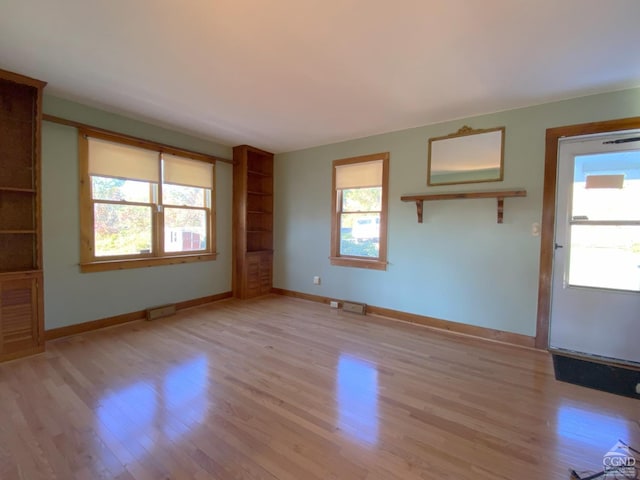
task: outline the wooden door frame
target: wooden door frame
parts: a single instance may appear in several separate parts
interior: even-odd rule
[[[557,178],[558,150],[558,143],[561,138],[601,133],[614,132],[640,128],[640,117],[631,117],[629,118],[551,128],[546,130],[545,164],[544,177],[543,204],[541,232],[540,269],[539,277],[537,322],[535,344],[536,348],[543,349],[548,349],[553,260]]]

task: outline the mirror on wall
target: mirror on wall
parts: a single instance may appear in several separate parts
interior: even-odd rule
[[[446,136],[430,138],[428,145],[428,161],[427,184],[429,186],[503,181],[504,137],[506,127],[501,127],[486,129],[474,129],[464,126],[455,133]]]

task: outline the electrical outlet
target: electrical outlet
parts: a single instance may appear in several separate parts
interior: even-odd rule
[[[335,309],[339,308],[339,303],[336,301],[330,301],[330,307],[333,308],[337,308]]]
[[[314,276],[313,279],[313,284],[315,285],[319,285],[321,284],[321,280],[320,276]]]

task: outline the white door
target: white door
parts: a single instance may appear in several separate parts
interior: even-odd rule
[[[612,359],[640,365],[640,131],[626,131],[622,133],[565,138],[559,141],[554,265],[553,270],[549,348]]]

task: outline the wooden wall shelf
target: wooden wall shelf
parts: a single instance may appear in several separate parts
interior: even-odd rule
[[[472,192],[442,193],[411,195],[406,195],[401,197],[402,202],[415,202],[417,210],[418,223],[423,223],[423,202],[428,201],[462,199],[493,198],[497,198],[497,223],[503,223],[504,198],[511,197],[526,197],[526,189],[512,189],[510,190],[480,191]]]

